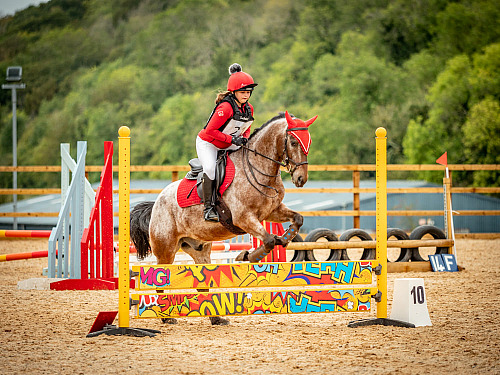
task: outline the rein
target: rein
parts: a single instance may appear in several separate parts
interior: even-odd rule
[[[288,157],[288,142],[289,132],[299,130],[308,130],[308,127],[287,128],[286,130],[284,150],[283,149],[282,158],[283,162],[274,159],[244,145],[240,146],[243,148],[243,155],[246,159],[243,159],[243,166],[247,165],[248,169],[252,176],[254,181],[261,187],[274,190],[276,194],[272,195],[267,194],[254,185],[248,175],[245,167],[244,171],[248,181],[258,192],[267,197],[272,198],[276,197],[279,193],[277,189],[268,185],[260,183],[255,175],[254,170],[266,177],[276,178],[280,175],[280,171],[275,175],[270,175],[258,169],[253,165],[251,164],[248,153],[249,151],[275,163],[285,168],[292,175],[299,166],[308,164],[308,161],[298,163]],[[290,168],[291,164],[293,164],[294,168]]]

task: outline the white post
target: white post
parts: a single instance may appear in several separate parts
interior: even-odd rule
[[[2,89],[12,89],[12,111],[13,115],[12,126],[12,139],[13,166],[15,170],[13,172],[13,189],[17,189],[17,131],[17,93],[16,89],[23,89],[27,86],[22,83],[18,84],[3,84]],[[17,211],[17,194],[13,192],[13,212],[16,213]],[[17,217],[13,216],[13,229],[17,231]]]
[[[17,94],[15,86],[12,90],[12,99],[13,127],[12,135],[13,151],[13,166],[17,168],[17,107]],[[13,189],[17,189],[17,170],[13,170]],[[17,212],[17,194],[13,194],[13,213]],[[13,217],[13,229],[17,231],[17,217]]]

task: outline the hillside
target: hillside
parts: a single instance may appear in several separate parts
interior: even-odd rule
[[[389,136],[388,163],[431,163],[446,150],[451,163],[500,163],[500,2],[493,0],[424,0],[417,2],[401,0],[362,0],[351,2],[336,0],[235,0],[231,1],[179,0],[53,0],[0,19],[0,72],[8,66],[21,65],[26,89],[19,92],[18,115],[18,165],[59,165],[59,143],[88,140],[87,164],[102,164],[103,140],[116,140],[118,127],[125,123],[132,129],[132,164],[183,164],[195,155],[194,138],[211,113],[217,91],[225,88],[230,63],[239,62],[259,84],[251,99],[256,115],[255,128],[284,109],[302,118],[320,115],[311,130],[313,141],[309,161],[314,164],[374,163],[373,130],[379,126],[387,127]],[[12,165],[12,127],[10,90],[1,90],[0,95],[0,165]],[[483,186],[499,186],[500,174],[489,172],[454,176],[455,180]],[[49,186],[57,177],[25,174],[20,175],[19,186]],[[4,173],[0,175],[0,187],[11,187],[11,175]],[[418,176],[435,180],[433,175]]]

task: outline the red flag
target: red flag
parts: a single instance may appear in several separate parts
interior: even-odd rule
[[[444,166],[447,166],[448,162],[447,164],[447,152],[446,152],[436,160],[436,163],[440,164]]]

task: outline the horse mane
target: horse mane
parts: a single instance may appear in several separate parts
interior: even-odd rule
[[[279,114],[269,120],[258,128],[254,129],[249,138],[249,141],[253,137],[260,131],[268,125],[280,119],[285,118],[285,113],[283,112],[279,112]]]

